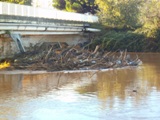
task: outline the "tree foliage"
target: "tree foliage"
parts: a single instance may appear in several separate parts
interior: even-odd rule
[[[98,9],[98,7],[95,3],[95,0],[53,0],[53,5],[56,9],[57,8],[61,10],[65,10],[71,12],[85,13],[89,12],[93,14],[95,14],[97,9]]]
[[[0,0],[2,2],[7,2],[19,4],[27,5],[31,5],[32,0]]]
[[[120,49],[127,49],[130,51],[160,51],[160,0],[120,0],[96,0],[96,4],[98,4],[99,10],[97,14],[100,18],[100,22],[105,26],[105,30],[103,37],[99,40],[104,48],[105,49],[115,50],[119,48]],[[131,44],[128,43],[133,43]],[[132,45],[130,46],[127,45]]]
[[[145,34],[147,37],[152,38],[156,38],[157,36],[157,34],[160,28],[160,1],[158,0],[147,0],[147,1],[143,3],[143,7],[139,10],[141,10],[140,12],[141,14],[140,19],[142,26],[143,27],[139,29],[136,31],[142,34]]]
[[[96,2],[99,6],[99,10],[97,15],[99,16],[101,23],[107,26],[114,27],[112,28],[119,27],[128,27],[132,28],[137,29],[137,32],[141,33],[139,34],[144,34],[148,37],[150,37],[155,38],[157,34],[157,30],[159,29],[160,25],[160,0],[125,0],[121,1],[117,0],[96,0]]]
[[[99,10],[97,15],[98,15],[102,24],[112,27],[131,27],[135,28],[139,24],[138,22],[139,10],[138,8],[141,4],[141,0],[125,0],[121,1],[117,0],[96,0],[96,4],[98,4]]]
[[[54,7],[61,10],[65,9],[65,4],[66,6],[65,0],[53,0],[53,7]]]

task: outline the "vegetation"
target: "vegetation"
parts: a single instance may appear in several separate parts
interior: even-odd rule
[[[20,4],[27,5],[31,5],[32,0],[0,0],[2,2],[7,2]]]
[[[142,4],[141,3],[139,0],[126,0],[122,1],[114,0],[96,0],[96,2],[99,6],[99,10],[97,14],[100,18],[100,20],[104,25],[112,27],[127,27],[134,28],[138,26],[139,25],[138,21],[139,11],[138,7]]]
[[[95,0],[53,0],[53,6],[61,10],[65,10],[71,12],[85,13],[89,12],[93,14],[95,14],[97,9],[98,9],[98,5],[95,4]]]
[[[104,26],[104,28],[100,36],[94,43],[95,44],[101,44],[104,49],[108,50],[112,50],[114,51],[119,49],[122,50],[126,49],[129,51],[160,51],[160,1],[158,0],[126,0],[122,1],[114,0],[96,0],[96,3],[99,4],[99,10],[97,13],[100,19],[100,23]]]
[[[145,44],[145,39],[147,39],[143,36],[145,35],[139,35],[130,31],[122,31],[118,32],[114,30],[111,30],[107,32],[98,39],[95,41],[94,42],[92,46],[93,46],[94,49],[95,45],[100,44],[101,44],[101,48],[104,50],[110,51],[125,50],[129,50],[131,52],[138,52],[143,51],[144,47],[143,45]]]

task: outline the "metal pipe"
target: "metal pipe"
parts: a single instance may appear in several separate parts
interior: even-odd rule
[[[30,25],[26,24],[13,24],[9,23],[9,24],[4,23],[0,23],[0,30],[12,30],[27,31],[31,31],[29,30],[34,31],[73,31],[71,32],[76,31],[74,32],[78,31],[79,31],[79,32],[83,30],[83,27],[68,26],[51,26],[45,25],[47,26],[43,25],[32,25],[28,24]]]
[[[101,30],[100,29],[90,28],[86,28],[85,31],[94,32],[100,32]]]
[[[80,34],[83,32],[54,32],[40,31],[13,31],[10,33],[14,34],[27,35],[69,35],[76,34]]]

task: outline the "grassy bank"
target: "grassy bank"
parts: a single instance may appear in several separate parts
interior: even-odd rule
[[[93,48],[97,45],[101,45],[101,49],[108,51],[126,50],[130,52],[160,52],[160,43],[159,38],[160,40],[160,35],[158,32],[157,35],[155,38],[148,37],[143,34],[139,33],[135,31],[127,30],[119,30],[115,28],[113,29],[102,29],[102,32],[97,35],[93,41],[93,45],[92,43],[91,48]]]

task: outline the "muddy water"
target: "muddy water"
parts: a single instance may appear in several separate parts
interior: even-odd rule
[[[41,73],[13,72],[12,73],[6,72],[0,72],[0,120],[160,120],[160,109],[159,105],[160,101],[160,54],[139,54],[140,57],[143,62],[143,66],[121,69],[115,69],[107,71],[98,71],[82,72],[80,73],[76,72],[70,73],[66,72],[58,73]]]

